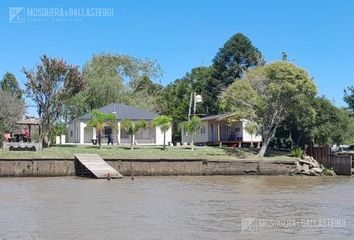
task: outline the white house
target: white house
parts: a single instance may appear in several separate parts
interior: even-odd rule
[[[117,127],[112,129],[111,127],[107,126],[105,128],[102,135],[102,144],[106,143],[108,134],[112,134],[114,144],[130,143],[129,135],[121,128],[121,121],[125,119],[133,120],[134,121],[143,120],[147,122],[147,128],[140,130],[135,136],[135,140],[137,144],[150,144],[163,145],[163,133],[159,127],[155,127],[149,124],[158,114],[154,112],[147,111],[136,107],[123,104],[113,103],[99,109],[99,110],[105,113],[113,113],[116,115],[117,123]],[[96,129],[88,126],[88,122],[91,118],[90,112],[69,122],[68,143],[79,143],[81,144],[90,143],[97,138]],[[172,141],[172,131],[171,128],[166,132],[166,144]]]
[[[258,133],[252,135],[248,133],[245,129],[245,127],[250,120],[243,119],[233,124],[227,124],[226,118],[230,116],[230,114],[222,114],[218,115],[210,116],[201,118],[201,124],[197,131],[196,135],[194,137],[194,143],[198,144],[217,145],[222,144],[234,146],[241,146],[241,144],[250,144],[252,141],[255,146],[259,146],[262,141],[262,137]],[[182,128],[182,142],[191,143],[191,136],[186,132]]]

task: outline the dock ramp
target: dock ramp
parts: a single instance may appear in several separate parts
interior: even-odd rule
[[[123,178],[123,174],[122,176],[118,171],[113,168],[100,157],[99,155],[95,154],[75,154],[75,168],[76,176],[90,177],[97,178]]]

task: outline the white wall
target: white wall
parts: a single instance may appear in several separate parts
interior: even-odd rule
[[[139,136],[136,136],[136,140],[138,144],[152,144],[156,143],[158,145],[163,145],[163,134],[159,127],[152,127],[148,129],[144,129],[140,131],[143,138],[139,138]],[[80,143],[80,122],[86,124],[86,122],[82,122],[79,120],[74,120],[69,123],[68,128],[68,143]],[[84,143],[92,143],[93,133],[93,128],[86,126],[84,129]],[[172,141],[172,127],[166,133],[166,144]],[[112,135],[114,144],[117,144],[117,139],[118,129],[116,128],[112,130]],[[130,143],[130,139],[121,137],[121,143]],[[102,134],[102,144],[107,144],[107,138]],[[98,132],[97,135],[98,138]]]
[[[158,145],[163,145],[164,135],[159,126],[156,126],[155,129],[156,133],[155,131],[155,143]],[[167,131],[166,132],[166,144],[167,146],[169,142],[172,142],[172,128],[171,128]]]
[[[245,129],[245,127],[249,121],[250,120],[242,120],[242,127],[243,141],[248,142],[250,142],[251,140],[251,136]],[[254,142],[262,142],[262,136],[259,134],[257,134],[252,136],[252,141]]]
[[[201,125],[198,129],[194,137],[194,143],[207,143],[208,141],[208,134],[209,132],[208,121],[202,121]],[[191,143],[191,135],[188,135],[182,128],[182,143],[184,142]],[[202,128],[205,131],[203,132],[202,133]]]
[[[78,143],[79,141],[79,134],[80,122],[78,120],[74,120],[70,122],[68,126],[68,143]]]

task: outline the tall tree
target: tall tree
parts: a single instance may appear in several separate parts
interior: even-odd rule
[[[344,100],[348,105],[350,109],[354,110],[354,86],[351,86],[344,90],[344,95],[345,93]]]
[[[114,102],[127,103],[129,104],[132,97],[135,97],[134,92],[139,90],[147,84],[151,83],[151,81],[160,79],[162,74],[159,66],[155,61],[148,59],[140,59],[127,55],[107,54],[103,53],[103,54],[94,55],[91,60],[84,65],[83,70],[83,77],[85,81],[86,87],[83,94],[78,96],[85,101],[79,101],[84,104],[81,108],[84,108],[79,112],[95,109]],[[142,98],[140,98],[138,103],[143,103]],[[144,97],[150,97],[147,93]]]
[[[214,114],[218,113],[218,96],[232,83],[237,79],[241,78],[247,69],[262,65],[265,63],[261,53],[243,33],[236,33],[221,47],[213,60],[213,71],[211,77],[207,78],[205,84],[206,94],[209,104],[209,113]]]
[[[35,70],[23,69],[23,71],[27,78],[26,89],[27,96],[31,98],[36,103],[38,114],[41,119],[41,136],[44,148],[49,146],[49,133],[54,122],[60,117],[66,100],[83,89],[83,83],[80,72],[77,66],[69,65],[62,59],[51,58],[45,55],[41,56],[41,63],[37,65]]]
[[[25,107],[24,102],[20,99],[19,99],[17,95],[12,94],[9,92],[0,90],[0,141],[2,140],[2,136],[5,131],[6,131],[10,132],[14,130],[16,126],[16,122],[22,119],[24,113]]]
[[[256,122],[261,128],[261,132],[263,139],[262,146],[259,155],[263,157],[270,142],[274,139],[276,131],[282,122],[292,111],[292,109],[296,108],[309,98],[313,98],[316,93],[316,86],[305,70],[298,67],[293,64],[282,61],[270,64],[250,70],[242,80],[236,81],[223,93],[221,105],[224,109],[235,113],[230,121],[237,120],[241,118],[247,118]]]
[[[0,82],[1,88],[4,91],[6,91],[16,96],[20,99],[22,98],[23,92],[19,85],[19,84],[14,74],[10,73],[11,72],[6,72],[3,78]]]
[[[163,148],[165,151],[166,147],[166,132],[171,128],[173,119],[170,117],[165,115],[161,115],[155,118],[154,118],[152,122],[154,126],[158,126],[163,133],[164,137],[163,142]]]
[[[173,117],[173,129],[172,134],[173,141],[180,141],[181,137],[179,128],[178,124],[188,119],[189,105],[191,95],[192,91],[202,95],[203,101],[197,104],[196,114],[209,114],[209,106],[213,105],[208,95],[208,91],[205,85],[206,84],[205,80],[211,75],[212,69],[211,67],[196,67],[186,74],[182,79],[178,79],[173,82],[169,84],[162,90],[158,96],[159,108],[161,113]]]
[[[316,115],[314,123],[312,126],[312,131],[313,143],[324,146],[336,144],[339,145],[345,143],[348,139],[352,139],[354,129],[351,129],[352,124],[353,120],[350,116],[349,112],[343,109],[337,107],[330,101],[324,97],[319,97],[321,98],[316,98],[315,103]]]
[[[98,110],[92,110],[91,113],[91,118],[88,124],[91,127],[96,128],[96,132],[98,133],[98,140],[100,150],[102,147],[102,142],[101,144],[102,137],[102,133],[104,129],[105,126],[108,126],[112,128],[115,128],[116,124],[116,115],[112,113],[105,113]]]
[[[252,43],[249,38],[241,33],[237,33],[231,37],[218,52],[213,60],[213,67],[215,70],[213,75],[219,82],[222,87],[226,87],[232,83],[236,79],[240,79],[245,70],[249,68],[265,64],[261,53]]]
[[[163,90],[160,96],[161,113],[165,115],[171,116],[173,119],[172,131],[173,133],[172,137],[173,141],[180,141],[181,137],[178,124],[183,121],[186,121],[188,118],[188,111],[190,91],[191,91],[189,83],[186,79],[178,79],[172,83],[168,84]]]

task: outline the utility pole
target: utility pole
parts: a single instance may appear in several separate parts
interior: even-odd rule
[[[193,91],[190,96],[189,110],[188,115],[188,121],[190,121],[191,113],[192,104],[193,98]]]
[[[191,115],[195,116],[196,114],[196,107],[197,103],[202,102],[202,98],[201,95],[197,95],[196,92],[192,92],[190,96],[189,110],[188,115],[188,121],[190,121],[191,117]]]

